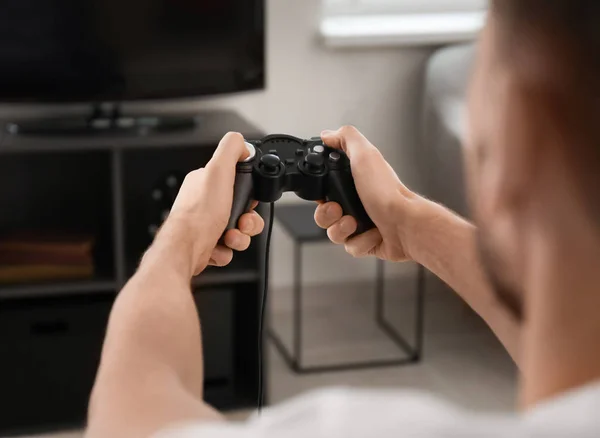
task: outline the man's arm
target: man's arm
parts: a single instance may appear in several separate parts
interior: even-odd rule
[[[404,223],[409,224],[403,232],[406,251],[410,258],[426,267],[456,291],[474,311],[482,317],[494,332],[518,365],[519,363],[520,323],[505,305],[498,300],[481,265],[476,238],[477,228],[470,223],[442,206],[422,198],[418,198],[412,201],[410,219]]]
[[[203,402],[203,363],[200,325],[190,286],[192,272],[189,242],[176,229],[162,229],[156,242],[145,255],[138,271],[119,294],[111,314],[103,350],[102,361],[90,403],[88,433],[89,437],[147,437],[168,424],[200,419],[217,420],[220,416]]]
[[[111,312],[101,362],[89,406],[87,435],[94,438],[147,437],[163,428],[182,422],[203,420],[212,421],[221,419],[218,413],[203,402],[203,362],[200,324],[190,285],[192,276],[201,272],[208,264],[223,266],[229,263],[233,256],[232,249],[242,251],[248,248],[251,237],[261,233],[265,223],[256,212],[245,214],[238,223],[240,230],[229,230],[224,239],[225,246],[216,245],[229,219],[233,196],[236,163],[248,154],[240,134],[228,134],[222,141],[209,164],[204,168],[192,172],[186,177],[168,218],[141,262],[139,269],[119,294]]]
[[[358,193],[367,211],[377,228],[355,237],[350,237],[356,232],[356,221],[348,216],[343,216],[341,207],[334,203],[325,203],[318,206],[314,217],[318,225],[328,230],[328,235],[334,243],[345,245],[347,252],[356,257],[375,256],[384,260],[397,261],[413,260],[425,266],[453,288],[489,325],[518,364],[520,327],[518,322],[507,309],[498,301],[481,265],[476,245],[476,228],[468,222],[446,209],[417,195],[404,186],[396,174],[380,153],[359,131],[352,127],[344,127],[337,131],[327,131],[323,133],[323,139],[327,145],[344,150],[352,162],[352,172]]]

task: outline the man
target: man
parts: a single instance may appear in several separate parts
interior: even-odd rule
[[[91,400],[88,434],[92,437],[201,437],[329,437],[333,436],[508,437],[534,436],[573,437],[596,436],[600,433],[600,347],[600,203],[597,192],[600,184],[600,8],[598,0],[495,0],[483,37],[472,83],[469,138],[465,148],[470,199],[477,228],[442,207],[407,190],[375,147],[352,127],[322,134],[327,145],[345,150],[354,164],[353,172],[359,195],[377,228],[352,239],[356,224],[352,217],[344,217],[338,204],[328,203],[317,206],[316,223],[327,229],[329,237],[357,258],[370,255],[393,261],[413,260],[422,264],[449,284],[488,323],[521,368],[520,403],[524,415],[512,417],[476,416],[420,395],[397,392],[335,390],[309,395],[283,407],[274,407],[244,425],[230,426],[220,422],[220,416],[202,402],[202,385],[200,331],[189,287],[190,277],[210,264],[223,265],[231,260],[232,250],[245,250],[252,236],[262,231],[263,222],[254,212],[244,216],[224,240],[229,248],[216,246],[229,217],[236,161],[246,156],[240,135],[227,134],[207,168],[189,174],[168,220],[142,261],[138,272],[122,291],[111,315],[102,362]]]

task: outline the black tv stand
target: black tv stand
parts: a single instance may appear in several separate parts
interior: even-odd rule
[[[143,114],[124,114],[119,104],[94,104],[89,115],[49,117],[8,121],[5,126],[6,132],[10,135],[35,136],[83,136],[109,134],[114,135],[131,135],[135,136],[178,131],[193,130],[199,122],[198,117],[188,114],[171,115]]]
[[[89,278],[40,282],[26,277],[18,283],[0,283],[0,437],[24,432],[29,434],[83,426],[85,421],[87,402],[97,368],[109,313],[117,293],[134,273],[144,252],[152,240],[150,229],[162,215],[162,205],[157,205],[153,193],[169,175],[183,175],[206,164],[225,133],[232,130],[242,133],[247,138],[263,138],[264,132],[230,111],[207,111],[189,115],[188,119],[203,121],[193,129],[135,135],[112,130],[101,136],[91,130],[85,135],[43,135],[5,134],[0,120],[0,211],[11,213],[0,215],[0,234],[19,230],[81,232],[94,236],[94,273]],[[259,308],[262,286],[264,240],[259,235],[246,252],[238,253],[228,267],[208,269],[194,279],[191,286],[203,326],[205,400],[219,409],[253,408],[258,396],[258,342]]]

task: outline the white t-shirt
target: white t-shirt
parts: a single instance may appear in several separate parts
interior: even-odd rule
[[[243,423],[203,424],[181,426],[159,433],[155,438],[198,438],[202,437],[221,438],[388,438],[414,437],[419,438],[538,438],[600,438],[600,383],[562,396],[521,415],[485,415],[466,411],[427,395],[412,392],[341,389],[323,390],[305,395],[282,405],[271,408]]]

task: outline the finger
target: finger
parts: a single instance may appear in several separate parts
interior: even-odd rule
[[[375,149],[375,147],[364,137],[360,131],[353,126],[345,126],[336,131],[323,131],[321,135],[323,142],[330,147],[343,150],[351,160],[362,152]]]
[[[327,229],[333,225],[337,222],[343,217],[343,213],[342,209],[340,205],[334,202],[329,202],[317,206],[314,217],[317,225],[323,229]]]
[[[380,231],[376,228],[375,228],[346,241],[345,248],[348,253],[354,257],[360,258],[369,256],[374,254],[376,249],[383,241]]]
[[[250,210],[253,210],[258,206],[259,202],[257,201],[252,201],[251,203]]]
[[[349,237],[356,232],[357,228],[357,222],[353,217],[349,216],[344,216],[344,217],[327,229],[327,233],[329,238],[333,243],[340,244],[344,244]]]
[[[249,153],[245,145],[244,139],[241,134],[234,132],[229,132],[223,137],[214,153],[212,158],[206,166],[206,169],[212,172],[217,172],[227,180],[233,181],[236,171],[236,166],[238,162],[248,157]]]
[[[238,222],[238,227],[241,232],[242,233],[248,236],[253,237],[260,234],[263,230],[265,225],[264,220],[259,214],[254,211],[250,212],[241,216]]]
[[[224,244],[228,247],[235,251],[243,251],[247,250],[250,245],[251,241],[251,237],[243,233],[239,230],[235,229],[230,229],[232,230],[228,230],[224,236]]]
[[[220,267],[226,266],[232,261],[233,257],[233,252],[231,249],[221,245],[219,245],[213,250],[209,261],[209,265]]]

